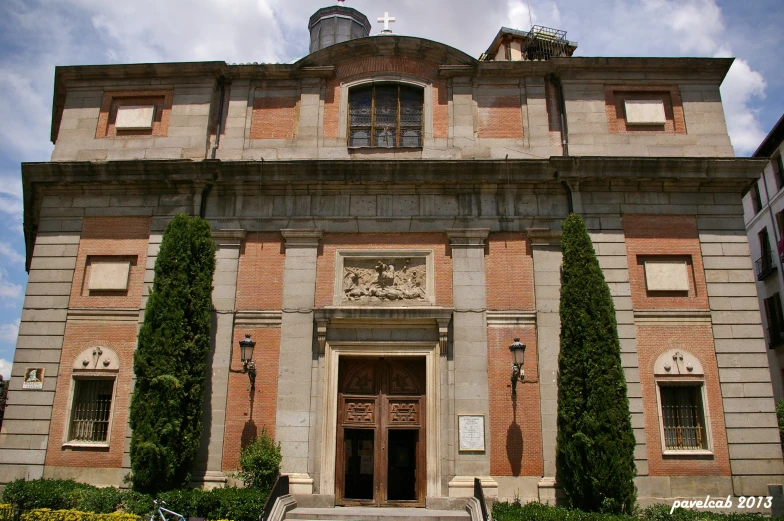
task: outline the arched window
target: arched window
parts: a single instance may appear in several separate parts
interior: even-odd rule
[[[75,360],[73,366],[72,393],[64,439],[64,443],[71,446],[92,445],[108,445],[110,440],[113,408],[112,404],[115,392],[116,381],[119,368],[119,358],[113,350],[103,346],[94,346],[83,351]]]
[[[399,84],[374,84],[370,86],[363,86],[352,88],[349,93],[349,128],[348,139],[350,147],[421,147],[423,131],[423,89]]]
[[[662,436],[662,448],[665,454],[681,454],[689,452],[707,452],[711,450],[710,419],[707,408],[703,367],[698,359],[686,351],[680,350],[669,350],[658,357],[654,367],[654,376],[656,381],[659,406],[660,431]]]

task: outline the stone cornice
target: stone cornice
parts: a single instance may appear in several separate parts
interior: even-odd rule
[[[672,309],[674,310],[634,310],[634,321],[636,326],[662,326],[664,327],[676,325],[710,325],[712,322],[710,310]]]
[[[285,240],[285,248],[299,248],[318,247],[319,242],[323,236],[324,231],[319,229],[281,229],[280,231]]]
[[[452,248],[463,248],[478,247],[483,248],[490,231],[490,228],[452,228],[445,231]]]
[[[533,327],[536,323],[537,311],[517,311],[513,310],[497,311],[488,310],[486,313],[487,327],[501,328],[524,327]]]
[[[212,239],[220,246],[240,246],[246,234],[246,230],[242,229],[224,229],[220,230],[212,230]]]
[[[235,328],[243,327],[244,328],[271,327],[280,327],[282,319],[282,311],[278,310],[244,310],[242,311],[236,311],[234,321]]]
[[[67,321],[108,322],[140,322],[140,310],[137,308],[69,308],[67,312]]]
[[[561,229],[541,228],[529,228],[525,231],[528,236],[532,246],[553,246],[560,245],[561,235]]]

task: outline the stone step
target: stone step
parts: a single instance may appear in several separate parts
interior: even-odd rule
[[[423,521],[470,521],[470,515],[465,510],[438,510],[422,508],[365,507],[336,507],[334,508],[296,508],[288,512],[285,517],[286,520],[308,521],[400,521],[404,520]]]

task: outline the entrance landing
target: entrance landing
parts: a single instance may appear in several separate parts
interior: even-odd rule
[[[423,508],[366,507],[337,507],[333,508],[296,508],[288,512],[285,517],[286,520],[315,521],[400,521],[404,520],[427,521],[470,521],[471,517],[466,511],[456,510],[438,510]]]

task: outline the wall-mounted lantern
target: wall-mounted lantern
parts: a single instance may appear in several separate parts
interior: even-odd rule
[[[243,363],[243,372],[247,373],[251,384],[251,389],[255,389],[256,369],[256,365],[253,359],[253,354],[256,342],[252,340],[250,334],[246,334],[244,339],[240,340],[239,344],[241,351],[241,359]]]
[[[513,343],[509,346],[513,359],[513,365],[511,377],[512,391],[512,399],[516,398],[516,390],[517,382],[524,382],[524,371],[523,369],[526,345],[521,343],[519,338],[515,338]]]

